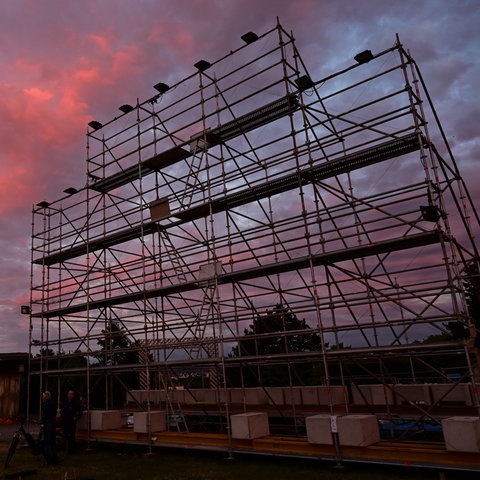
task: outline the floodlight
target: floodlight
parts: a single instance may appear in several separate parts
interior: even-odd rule
[[[366,50],[357,54],[354,58],[359,64],[367,63],[371,60],[373,59],[373,55],[371,51],[372,50]]]
[[[250,31],[241,36],[241,38],[246,44],[250,44],[258,40],[258,35],[253,32]]]
[[[120,106],[119,109],[121,111],[124,113],[128,113],[134,110],[134,107],[128,104],[124,104]]]
[[[208,61],[204,60],[201,60],[194,64],[194,65],[201,73],[211,67],[211,65]]]
[[[160,94],[163,94],[168,91],[170,87],[164,83],[161,82],[154,85],[154,87]]]
[[[97,130],[102,128],[103,126],[100,122],[93,120],[87,124],[94,130]]]
[[[303,91],[313,87],[315,84],[308,75],[304,75],[294,80],[295,83],[300,91]]]

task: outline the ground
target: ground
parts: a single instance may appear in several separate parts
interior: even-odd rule
[[[337,468],[334,464],[321,462],[314,460],[290,459],[282,457],[239,455],[229,460],[223,452],[209,452],[187,449],[156,449],[150,452],[147,447],[136,447],[126,444],[92,444],[87,450],[86,445],[81,445],[77,454],[65,457],[57,466],[44,466],[42,458],[33,456],[28,448],[24,446],[18,449],[9,467],[4,470],[3,465],[5,457],[14,428],[0,428],[0,476],[7,478],[31,478],[37,480],[88,480],[223,480],[245,480],[259,478],[263,480],[295,480],[302,477],[311,480],[398,480],[472,480],[477,477],[455,472],[446,472],[443,477],[436,471],[369,465],[353,464]],[[27,477],[21,477],[21,472],[28,470],[35,473]]]

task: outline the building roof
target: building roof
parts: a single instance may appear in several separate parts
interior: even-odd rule
[[[24,363],[28,360],[29,354],[27,353],[21,352],[17,352],[15,353],[0,353],[0,364],[19,364]]]

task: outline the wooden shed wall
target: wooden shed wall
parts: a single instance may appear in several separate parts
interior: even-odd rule
[[[10,418],[18,413],[20,396],[20,377],[18,371],[0,371],[0,415],[3,419]]]

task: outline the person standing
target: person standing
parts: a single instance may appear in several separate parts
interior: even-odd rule
[[[58,461],[56,447],[56,417],[57,409],[49,391],[45,391],[42,395],[42,403],[41,418],[40,422],[43,430],[44,444],[44,455],[47,465],[56,464]]]
[[[69,390],[61,408],[61,418],[62,426],[67,445],[67,452],[71,454],[75,453],[76,445],[76,432],[77,422],[82,415],[83,411],[82,406],[79,400],[75,395],[74,390]]]

